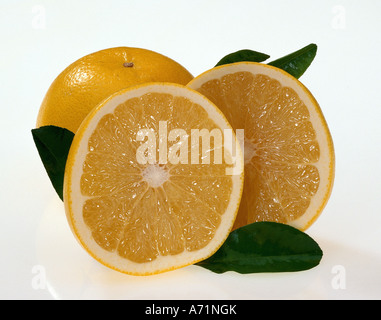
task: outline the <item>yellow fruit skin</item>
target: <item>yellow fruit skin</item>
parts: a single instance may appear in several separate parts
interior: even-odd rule
[[[118,47],[99,51],[86,56],[76,61],[66,68],[53,82],[47,92],[40,107],[36,125],[38,127],[49,125],[53,125],[65,128],[75,133],[83,120],[92,109],[112,94],[130,86],[151,82],[170,82],[185,85],[194,78],[185,68],[173,60],[163,55],[146,49],[123,47]]]

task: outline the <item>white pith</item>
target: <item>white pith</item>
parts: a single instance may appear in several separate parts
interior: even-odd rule
[[[168,171],[164,167],[157,164],[150,164],[143,170],[142,174],[143,180],[147,182],[149,186],[155,188],[159,187],[164,184],[164,182],[168,181],[168,180],[170,176]]]

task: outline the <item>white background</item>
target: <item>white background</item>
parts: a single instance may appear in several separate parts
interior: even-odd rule
[[[332,0],[328,1],[284,0],[191,0],[103,0],[47,1],[0,0],[0,34],[1,38],[0,63],[0,131],[1,158],[0,221],[0,298],[5,299],[299,299],[381,299],[381,212],[379,202],[381,192],[381,135],[380,62],[381,0]],[[30,130],[34,128],[39,106],[51,82],[67,65],[85,55],[101,49],[118,46],[132,46],[150,49],[169,56],[183,65],[195,76],[213,66],[223,55],[245,48],[268,53],[274,60],[310,43],[318,44],[318,53],[313,63],[301,79],[319,101],[333,136],[336,154],[336,177],[333,193],[321,217],[307,232],[321,245],[324,255],[321,264],[312,270],[295,273],[261,274],[242,275],[231,272],[219,275],[195,266],[155,276],[137,277],[120,274],[100,265],[85,253],[75,241],[67,225],[62,202],[56,196],[37,153]]]

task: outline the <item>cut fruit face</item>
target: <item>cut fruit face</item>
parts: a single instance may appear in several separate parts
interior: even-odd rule
[[[227,130],[233,131],[231,126],[218,108],[201,94],[181,85],[162,83],[151,83],[121,91],[112,96],[91,112],[81,125],[75,136],[69,154],[65,171],[64,200],[67,217],[73,232],[84,248],[98,261],[111,268],[128,274],[143,275],[159,273],[192,264],[210,256],[223,244],[235,221],[243,189],[243,156],[240,149],[211,138],[204,154],[202,135],[195,145],[194,133],[204,132],[209,133]],[[224,155],[223,161],[216,161],[218,151]],[[238,168],[235,175],[227,174],[232,167]]]
[[[320,214],[328,200],[332,189],[334,177],[334,152],[332,139],[324,117],[318,104],[308,89],[296,79],[280,69],[263,64],[248,62],[241,62],[214,68],[193,79],[187,86],[200,92],[216,104],[225,115],[235,130],[244,129],[245,186],[240,208],[234,228],[258,221],[272,221],[289,224],[303,231],[310,226]]]

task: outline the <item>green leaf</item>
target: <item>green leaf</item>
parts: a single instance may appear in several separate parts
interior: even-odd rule
[[[74,137],[74,133],[66,129],[54,126],[45,126],[31,130],[33,138],[41,159],[48,175],[59,197],[63,200],[63,184],[66,161],[72,141]]]
[[[290,74],[296,78],[300,78],[310,65],[314,59],[316,55],[317,51],[317,44],[310,44],[305,47],[295,52],[278,59],[267,64],[282,69]]]
[[[289,272],[305,270],[312,268],[319,264],[322,257],[322,251],[316,242],[306,234],[288,225],[272,222],[257,222],[240,228],[230,233],[229,237],[217,252],[205,260],[196,264],[217,273],[223,273],[229,271],[235,271],[240,273],[281,272]]]
[[[266,54],[250,50],[244,49],[227,55],[220,60],[216,65],[217,66],[238,62],[245,61],[258,62],[262,62],[268,59],[270,56]]]

